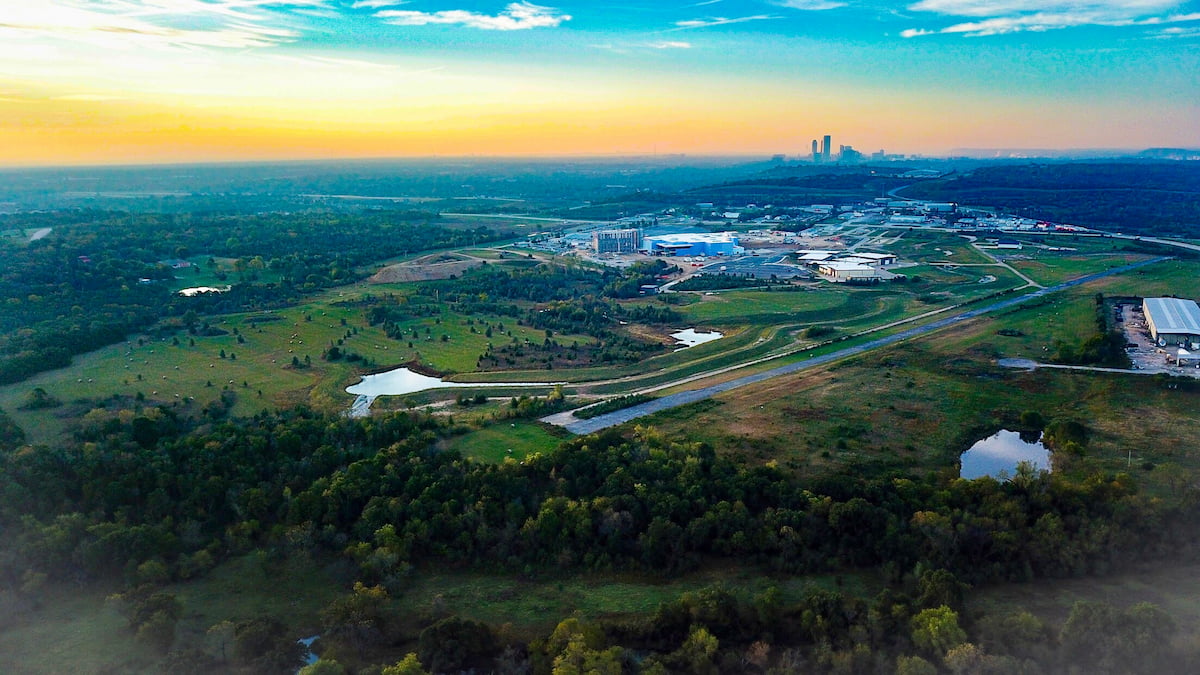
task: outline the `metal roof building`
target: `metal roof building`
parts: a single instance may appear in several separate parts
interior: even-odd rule
[[[1195,301],[1173,298],[1144,298],[1143,303],[1143,311],[1153,339],[1161,346],[1169,344],[1188,344],[1200,342],[1200,308]]]

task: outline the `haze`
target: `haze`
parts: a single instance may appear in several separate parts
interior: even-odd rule
[[[525,2],[411,0],[47,0],[0,3],[0,164],[13,165],[455,155],[558,155],[803,153],[811,139],[826,133],[861,150],[936,154],[963,147],[1126,148],[1200,146],[1200,3],[1174,0],[923,0],[903,2],[815,0],[599,3],[562,0],[546,7]]]

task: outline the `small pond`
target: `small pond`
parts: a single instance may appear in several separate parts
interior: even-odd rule
[[[364,376],[361,382],[346,388],[348,393],[360,396],[375,397],[387,395],[404,395],[432,389],[482,387],[504,388],[519,387],[548,387],[558,383],[528,383],[486,382],[464,383],[447,381],[415,372],[406,367],[401,367],[382,373]]]
[[[183,289],[177,292],[180,295],[191,297],[205,293],[221,293],[229,291],[231,288],[227,286],[223,288],[204,286],[192,287]]]
[[[1051,471],[1050,452],[1041,442],[1040,435],[1033,437],[1012,431],[1002,430],[995,434],[977,442],[961,456],[960,477],[970,479],[988,476],[999,479],[1009,478],[1014,475],[1020,462],[1028,462],[1041,471]]]
[[[678,350],[685,349],[716,340],[724,337],[722,333],[716,331],[706,332],[697,332],[693,327],[670,334],[670,337],[676,340],[678,344]]]

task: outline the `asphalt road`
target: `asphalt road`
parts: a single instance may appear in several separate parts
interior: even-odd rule
[[[578,420],[561,426],[575,434],[587,434],[623,424],[638,418],[687,404],[707,399],[717,394],[785,375],[816,367],[910,339],[999,310],[1014,306],[1027,301],[1103,278],[1167,260],[1167,257],[1160,257],[1093,274],[1001,301],[851,347],[782,366],[766,371],[706,387],[670,395],[586,420]],[[547,417],[544,421],[556,423]]]

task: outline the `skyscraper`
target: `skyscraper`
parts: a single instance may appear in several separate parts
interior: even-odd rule
[[[823,161],[829,161],[831,157],[831,135],[824,135],[823,140],[822,157]]]
[[[812,154],[812,160],[815,162],[820,161],[821,157],[819,147],[818,140],[814,139],[811,144]]]

